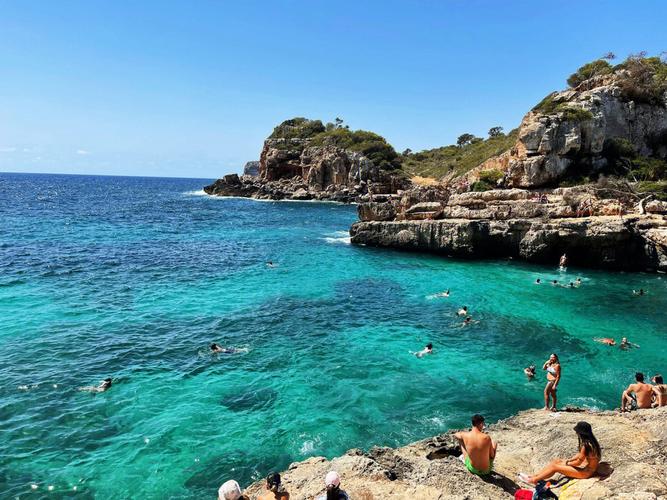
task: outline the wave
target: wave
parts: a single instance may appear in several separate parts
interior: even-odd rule
[[[351,239],[349,233],[346,231],[337,231],[333,233],[326,233],[324,237],[321,239],[330,244],[351,244]]]
[[[184,195],[187,196],[210,196],[202,189],[200,189],[198,190],[187,191],[182,194]]]

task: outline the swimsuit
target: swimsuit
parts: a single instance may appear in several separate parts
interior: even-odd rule
[[[466,455],[465,460],[464,462],[467,468],[471,473],[481,476],[490,474],[492,470],[493,466],[493,459],[490,459],[488,469],[483,471],[481,471],[475,468],[472,464],[469,458],[470,457]]]

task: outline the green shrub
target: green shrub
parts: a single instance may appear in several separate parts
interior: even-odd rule
[[[651,182],[644,181],[636,183],[635,188],[639,194],[643,195],[654,194],[656,198],[660,200],[667,201],[667,181]]]
[[[337,128],[323,131],[314,136],[309,143],[314,146],[334,145],[352,151],[359,152],[370,159],[376,166],[388,170],[400,168],[401,164],[401,159],[392,146],[381,136],[372,132],[360,130],[352,131],[345,128]]]
[[[581,122],[593,119],[593,114],[588,110],[579,107],[564,105],[566,106],[559,106],[558,112],[561,113],[564,120],[569,121],[580,123]]]
[[[309,138],[325,131],[325,127],[320,120],[311,120],[301,117],[297,117],[286,121],[285,121],[275,127],[272,133],[269,137],[271,139],[278,139]]]
[[[613,67],[606,60],[600,59],[586,64],[582,66],[566,80],[569,86],[574,88],[584,81],[596,76],[613,73]]]
[[[475,192],[479,192],[491,190],[496,188],[495,184],[492,184],[486,181],[480,180],[475,182],[470,186],[470,190]]]
[[[665,105],[664,95],[667,90],[667,63],[656,57],[645,57],[645,53],[638,54],[629,56],[625,61],[614,68],[619,76],[619,85],[626,99],[642,103],[657,105]]]
[[[487,182],[495,186],[500,179],[502,179],[503,175],[504,175],[502,171],[495,169],[485,170],[479,173],[479,177],[480,181]]]

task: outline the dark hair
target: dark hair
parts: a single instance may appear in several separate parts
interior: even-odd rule
[[[584,448],[586,455],[594,455],[599,458],[601,458],[601,449],[599,444],[592,431],[590,424],[584,421],[579,421],[574,428],[574,429],[578,436],[579,440],[579,448]]]
[[[432,349],[433,346],[432,343],[428,343],[426,346],[426,348],[431,349]]]
[[[103,380],[105,381],[104,382],[112,383],[110,382],[112,382],[112,378],[107,378]]]
[[[266,479],[267,484],[270,490],[274,492],[278,491],[278,489],[281,483],[281,478],[279,474],[280,473],[274,472],[270,474],[269,474]]]
[[[474,414],[471,419],[472,424],[473,428],[482,423],[484,423],[485,420],[483,416],[478,414]]]
[[[216,343],[212,343],[210,347],[211,350],[217,349],[215,348],[218,346]]]
[[[636,372],[635,377],[636,381],[640,382],[644,382],[644,374],[640,372]]]
[[[339,486],[335,486],[331,485],[333,486],[328,486],[326,490],[326,499],[329,500],[339,500],[340,496],[340,488]]]
[[[555,280],[554,278],[553,283],[558,283],[558,280]]]
[[[664,384],[662,375],[655,375],[653,378],[656,384]]]
[[[555,357],[557,362],[559,363],[560,362],[559,359],[558,355],[555,353],[553,353],[550,355]]]

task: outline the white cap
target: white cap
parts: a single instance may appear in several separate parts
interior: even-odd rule
[[[341,480],[339,474],[335,471],[330,471],[326,476],[325,481],[326,487],[334,486],[337,487],[340,485]]]
[[[218,493],[218,500],[237,500],[241,497],[242,493],[239,484],[234,480],[229,480],[220,486]]]

